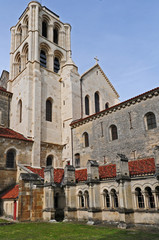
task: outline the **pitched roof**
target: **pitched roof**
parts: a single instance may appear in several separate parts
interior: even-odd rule
[[[99,177],[100,179],[111,178],[115,178],[116,176],[116,165],[114,164],[108,164],[110,165],[100,166],[99,167]]]
[[[19,185],[15,185],[15,186],[1,197],[1,199],[16,199],[18,197],[19,193]]]
[[[54,182],[57,183],[61,183],[64,175],[64,169],[60,169],[56,168],[58,169],[54,169]],[[25,167],[34,173],[39,175],[40,177],[44,179],[44,169],[45,169],[44,167],[40,168],[36,168],[29,166],[25,166]]]
[[[75,173],[75,177],[77,182],[84,181],[88,180],[87,179],[87,169],[78,169],[80,170],[76,170]]]
[[[54,182],[57,183],[61,183],[64,175],[64,169],[54,169]]]
[[[46,168],[42,167],[44,168],[34,168],[30,166],[25,166],[25,167],[34,173],[37,174],[42,178],[44,178],[44,169]]]
[[[150,158],[148,159],[143,159],[132,161],[127,164],[129,164],[129,168],[130,176],[141,175],[146,174],[150,174],[155,173],[155,163],[154,158]]]
[[[0,127],[0,137],[2,137],[14,139],[27,141],[32,142],[32,140],[26,138],[21,134],[11,129],[7,128]]]
[[[106,80],[107,82],[110,86],[118,98],[119,98],[119,95],[112,84],[107,77],[97,62],[96,64],[81,75],[81,78],[85,77],[84,76],[95,68],[97,67],[100,71]]]

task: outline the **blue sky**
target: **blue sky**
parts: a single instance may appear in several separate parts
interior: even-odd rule
[[[79,69],[80,75],[95,64],[94,56],[96,56],[100,59],[99,63],[103,70],[118,92],[122,101],[159,86],[158,82],[159,76],[159,0],[71,0],[42,0],[41,3],[59,15],[61,21],[70,23],[72,27],[71,37],[72,53],[72,57]],[[0,68],[0,73],[4,69],[9,70],[10,33],[10,27],[17,23],[18,18],[27,6],[30,1],[26,0],[6,0],[1,3],[0,14],[0,27],[1,31],[0,38],[1,49]]]

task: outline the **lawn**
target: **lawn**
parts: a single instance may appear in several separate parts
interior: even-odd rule
[[[159,240],[159,231],[151,231],[153,232],[134,230],[123,230],[115,228],[111,228],[100,226],[90,226],[82,224],[64,223],[19,223],[11,225],[5,226],[0,226],[0,240],[121,240]]]

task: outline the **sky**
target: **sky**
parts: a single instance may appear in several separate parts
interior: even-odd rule
[[[70,23],[72,27],[71,36],[72,57],[78,68],[80,74],[84,73],[97,62],[93,59],[97,56],[99,60],[99,64],[119,94],[121,102],[159,86],[158,79],[159,81],[159,0],[55,0],[40,0],[39,2],[60,16],[60,20],[65,23]],[[26,0],[1,0],[0,13],[0,27],[1,31],[0,38],[1,51],[0,64],[0,75],[3,69],[9,70],[10,35],[10,27],[16,24],[20,16],[27,6],[30,1]]]

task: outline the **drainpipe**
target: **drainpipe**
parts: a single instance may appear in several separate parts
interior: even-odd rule
[[[71,128],[71,140],[72,152],[72,165],[74,165],[73,162],[73,158],[74,160],[73,155],[73,128]]]

